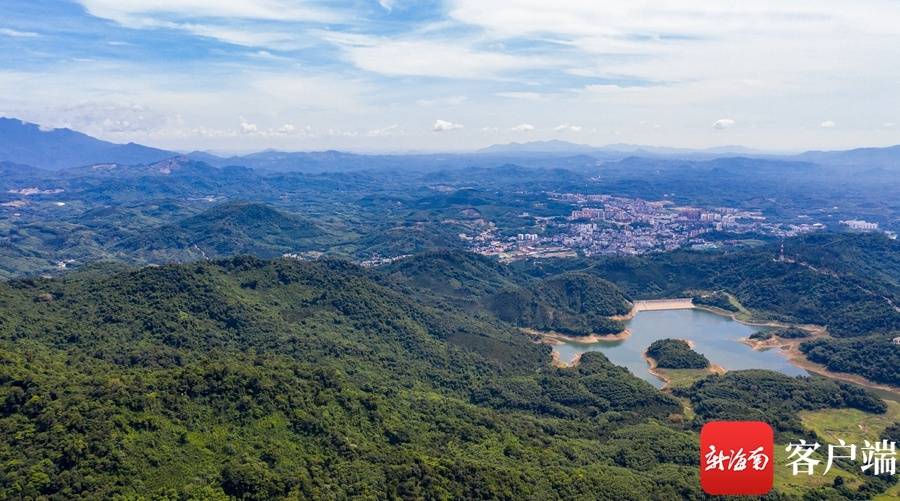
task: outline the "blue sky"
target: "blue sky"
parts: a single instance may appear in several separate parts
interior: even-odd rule
[[[132,141],[181,150],[249,151],[268,147],[293,150],[332,148],[364,151],[465,150],[502,142],[556,139],[593,144],[630,143],[693,147],[739,144],[771,151],[900,144],[900,3],[895,0],[788,0],[766,2],[687,0],[456,0],[434,1],[384,0],[69,0],[6,0],[0,3],[0,113],[53,127],[71,127],[113,141]]]

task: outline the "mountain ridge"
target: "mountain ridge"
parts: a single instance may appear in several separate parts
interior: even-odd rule
[[[45,130],[38,125],[17,119],[0,117],[0,160],[29,165],[48,170],[59,170],[70,167],[101,163],[115,163],[132,164],[151,163],[178,155],[176,153],[133,143],[119,144],[101,140],[67,128]]]

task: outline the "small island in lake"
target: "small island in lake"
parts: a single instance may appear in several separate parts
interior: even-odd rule
[[[693,350],[689,343],[683,340],[671,339],[662,339],[653,342],[647,350],[646,355],[654,360],[657,368],[666,369],[701,369],[709,367],[709,360],[703,355]]]

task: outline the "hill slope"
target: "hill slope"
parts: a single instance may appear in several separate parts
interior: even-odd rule
[[[103,141],[69,129],[60,129],[44,130],[37,125],[14,119],[0,117],[0,160],[36,166],[43,169],[54,170],[83,165],[101,163],[141,164],[154,162],[177,155],[176,153],[131,143],[122,145]]]
[[[856,388],[830,381],[798,380],[762,371],[729,374],[728,379],[686,389],[703,419],[684,423],[679,402],[610,363],[601,353],[586,353],[577,369],[558,369],[548,366],[548,348],[489,318],[467,315],[450,305],[430,306],[413,294],[377,283],[375,274],[341,261],[262,260],[242,258],[122,271],[97,269],[55,280],[22,280],[0,283],[0,498],[106,499],[110,498],[241,499],[415,498],[480,499],[702,499],[696,465],[698,456],[696,430],[704,420],[731,416],[735,409],[772,422],[780,432],[801,429],[794,411],[834,406],[884,412],[884,404]],[[769,390],[747,399],[742,390],[760,382]]]
[[[353,497],[367,493],[377,497],[416,497],[415,492],[443,493],[451,498],[495,498],[511,492],[544,495],[560,491],[600,498],[619,491],[618,478],[629,478],[626,498],[638,499],[642,489],[655,489],[652,475],[609,464],[597,470],[586,458],[611,457],[631,435],[653,433],[655,446],[645,451],[655,468],[676,470],[691,478],[694,446],[690,434],[657,422],[680,408],[678,403],[599,356],[587,357],[580,371],[561,371],[547,367],[547,349],[502,326],[464,316],[452,309],[437,310],[375,283],[362,269],[340,262],[262,261],[248,257],[225,261],[153,268],[105,276],[72,274],[63,280],[20,281],[0,285],[4,315],[0,324],[0,464],[0,497],[106,498],[118,494],[176,492],[180,497],[265,499],[291,495],[300,498]],[[614,436],[608,423],[607,413],[618,417]],[[583,474],[593,479],[582,485],[571,480]],[[678,489],[697,490],[682,479]],[[552,435],[542,431],[547,425],[558,428]],[[557,474],[544,474],[549,464]]]
[[[487,307],[503,320],[519,326],[577,336],[618,333],[624,329],[624,324],[608,317],[627,314],[631,307],[629,300],[615,285],[590,274],[578,273],[564,273],[529,285],[501,292],[487,299]]]
[[[163,256],[169,254],[176,257],[209,257],[247,254],[263,257],[275,257],[287,252],[307,249],[310,239],[322,234],[321,230],[310,222],[296,216],[284,213],[264,204],[239,202],[232,202],[213,207],[199,214],[149,232],[145,235],[125,241],[120,246],[121,250],[151,256]]]

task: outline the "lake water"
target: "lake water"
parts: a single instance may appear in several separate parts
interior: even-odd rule
[[[601,351],[614,363],[628,368],[632,373],[659,388],[664,383],[651,374],[643,354],[653,341],[666,338],[693,340],[695,351],[703,354],[713,363],[721,366],[728,370],[751,369],[769,369],[793,376],[809,374],[804,370],[791,364],[778,348],[757,352],[739,340],[761,329],[742,324],[729,318],[698,309],[650,311],[640,312],[626,324],[631,334],[626,340],[586,344],[570,342],[554,346],[554,350],[559,353],[560,360],[568,362],[581,353],[592,351]]]

